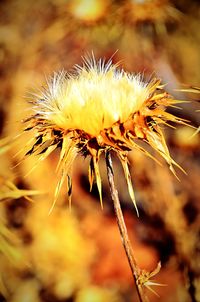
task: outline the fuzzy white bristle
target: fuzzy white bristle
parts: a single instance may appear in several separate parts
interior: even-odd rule
[[[70,76],[63,71],[58,73],[54,73],[53,77],[48,80],[46,88],[41,92],[41,96],[35,103],[35,111],[40,114],[40,118],[44,119],[64,130],[75,129],[80,129],[93,136],[98,135],[102,129],[111,127],[116,122],[125,122],[129,117],[140,109],[142,105],[149,95],[148,83],[142,82],[141,75],[133,75],[117,68],[117,65],[113,65],[111,60],[106,63],[103,60],[95,61],[94,56],[89,59],[84,59],[84,66],[75,65],[75,73],[71,74]]]

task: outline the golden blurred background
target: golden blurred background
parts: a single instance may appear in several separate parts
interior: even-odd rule
[[[113,62],[120,62],[120,66],[131,72],[144,74],[147,79],[155,73],[166,85],[166,90],[177,98],[191,101],[182,105],[180,109],[169,109],[174,113],[189,120],[193,126],[199,127],[199,91],[187,93],[177,90],[185,85],[200,88],[200,6],[198,1],[178,0],[42,0],[36,1],[14,0],[1,0],[0,8],[0,152],[0,301],[21,302],[119,302],[138,301],[130,270],[119,235],[108,186],[105,165],[102,160],[101,168],[104,208],[102,212],[100,205],[96,185],[90,194],[87,176],[88,159],[78,158],[73,169],[73,187],[72,210],[68,206],[65,187],[52,213],[48,215],[57,181],[55,169],[58,157],[56,152],[32,170],[37,160],[33,157],[23,160],[23,149],[29,139],[28,134],[15,138],[22,132],[23,126],[21,120],[26,116],[30,106],[27,102],[27,93],[44,84],[46,76],[63,69],[71,70],[74,64],[80,64],[84,55],[94,53],[95,57],[108,59],[112,57]],[[178,125],[176,129],[166,128],[165,133],[172,157],[185,169],[188,175],[178,172],[179,182],[170,172],[166,164],[161,167],[135,150],[130,153],[131,171],[140,217],[137,217],[126,187],[118,160],[114,160],[115,175],[125,219],[138,264],[142,269],[152,271],[160,260],[162,265],[161,271],[155,278],[157,282],[168,286],[155,288],[160,298],[149,291],[147,293],[151,302],[196,302],[200,300],[200,242],[199,238],[200,160],[200,138],[193,128]]]

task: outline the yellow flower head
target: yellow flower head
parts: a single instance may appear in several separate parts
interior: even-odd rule
[[[68,3],[68,9],[71,15],[76,19],[86,23],[93,23],[100,20],[105,14],[109,1],[99,0],[87,1],[89,0],[70,0]]]
[[[112,64],[110,59],[106,64],[104,60],[96,61],[93,56],[83,60],[83,67],[76,65],[72,74],[62,71],[53,75],[39,93],[34,95],[32,102],[34,113],[24,121],[28,124],[25,130],[34,130],[34,143],[27,155],[35,153],[40,154],[39,160],[44,159],[57,148],[61,148],[58,169],[62,174],[56,189],[54,203],[57,198],[59,192],[65,178],[68,178],[68,195],[71,196],[71,180],[70,176],[73,161],[79,153],[85,156],[90,156],[89,175],[89,180],[91,188],[95,177],[102,203],[101,190],[101,180],[98,163],[101,154],[110,151],[116,152],[123,166],[131,199],[135,202],[128,165],[127,153],[135,147],[150,156],[152,156],[137,142],[141,140],[147,143],[165,159],[174,173],[172,164],[177,165],[170,156],[160,125],[170,121],[184,123],[184,121],[165,111],[166,106],[172,106],[180,101],[175,100],[164,91],[159,79],[154,79],[145,83],[140,75],[134,75],[123,70]]]
[[[179,11],[174,7],[170,0],[129,0],[125,2],[124,9],[124,14],[125,18],[130,24],[145,23],[147,22],[158,27],[157,29],[164,26],[167,22],[171,22],[178,21],[181,15]]]

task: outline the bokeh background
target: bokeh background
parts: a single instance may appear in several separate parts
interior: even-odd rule
[[[74,64],[81,64],[82,56],[93,52],[96,58],[112,59],[114,63],[120,61],[120,66],[126,70],[135,73],[141,73],[148,78],[154,74],[162,79],[166,86],[166,90],[177,98],[191,101],[181,105],[181,109],[170,109],[173,113],[189,120],[194,127],[199,127],[199,90],[184,92],[177,89],[191,86],[200,88],[200,1],[190,0],[41,0],[35,1],[15,0],[1,0],[0,6],[0,201],[0,301],[19,302],[121,302],[138,301],[133,281],[117,227],[107,181],[106,168],[102,158],[101,173],[103,181],[103,192],[104,210],[101,210],[96,185],[89,194],[88,171],[88,160],[81,157],[77,159],[73,169],[73,204],[70,212],[64,187],[52,214],[48,215],[57,181],[55,169],[59,152],[54,152],[51,156],[32,170],[38,158],[32,157],[22,160],[28,139],[28,134],[15,138],[24,129],[21,121],[27,114],[30,107],[27,102],[27,93],[44,84],[46,76],[63,69],[71,70]],[[129,157],[133,183],[141,218],[137,217],[128,193],[120,164],[114,159],[115,177],[128,230],[139,266],[148,271],[154,270],[160,260],[162,265],[161,271],[155,278],[157,282],[167,284],[167,286],[155,288],[160,298],[147,290],[150,301],[177,302],[196,302],[200,300],[200,242],[199,237],[200,179],[200,138],[193,128],[178,125],[175,129],[165,128],[165,134],[172,156],[186,171],[187,175],[177,171],[180,182],[173,176],[164,162],[162,167],[134,149]]]

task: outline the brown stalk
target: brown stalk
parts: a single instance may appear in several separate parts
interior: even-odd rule
[[[112,200],[114,205],[114,208],[121,237],[124,248],[132,273],[135,283],[137,292],[139,299],[140,302],[147,302],[149,301],[146,295],[145,294],[143,287],[144,286],[139,283],[140,270],[138,266],[134,256],[133,251],[130,240],[129,239],[128,234],[121,207],[118,195],[118,192],[115,186],[114,181],[114,176],[112,162],[111,156],[109,152],[106,152],[106,161],[108,180],[110,188]]]

